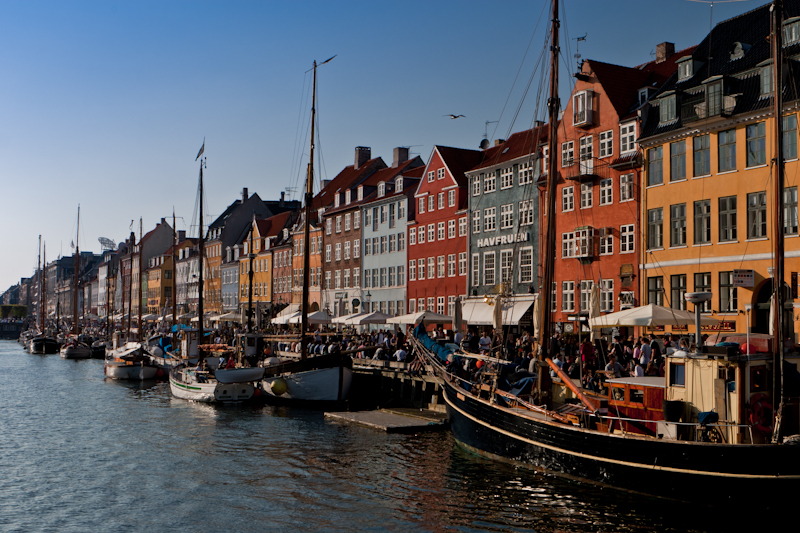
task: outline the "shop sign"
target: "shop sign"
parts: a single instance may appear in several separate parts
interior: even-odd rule
[[[734,332],[736,325],[735,321],[720,321],[718,325],[713,325],[701,326],[701,330],[705,332]]]
[[[481,248],[489,246],[504,245],[513,244],[521,242],[529,242],[529,231],[520,233],[495,237],[491,237],[480,239],[478,239],[477,244],[478,248]]]
[[[754,288],[754,270],[750,269],[733,269],[733,286],[737,287]]]

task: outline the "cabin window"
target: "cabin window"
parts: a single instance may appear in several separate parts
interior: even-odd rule
[[[685,387],[685,365],[682,363],[670,363],[669,385],[676,387]]]
[[[750,392],[754,393],[766,391],[771,381],[770,373],[766,366],[754,366],[750,368]]]
[[[629,403],[634,403],[644,405],[644,390],[631,388],[629,391]]]
[[[625,402],[625,389],[624,385],[612,385],[611,392],[610,391],[611,397],[609,398],[616,401]]]

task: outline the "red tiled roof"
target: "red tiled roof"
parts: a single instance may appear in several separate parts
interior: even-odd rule
[[[377,187],[380,182],[388,182],[398,175],[406,175],[405,170],[411,168],[420,168],[424,167],[424,164],[419,156],[399,164],[398,167],[389,167],[378,170],[361,183],[360,185]]]
[[[425,165],[404,171],[403,176],[411,178],[420,178],[424,175],[425,171]]]
[[[507,161],[511,161],[527,155],[536,154],[538,146],[548,141],[549,133],[549,125],[545,124],[525,131],[515,133],[502,143],[487,149],[483,153],[483,160],[476,166],[469,170],[476,170],[500,164]]]
[[[311,209],[315,211],[322,207],[329,205],[333,203],[333,194],[337,191],[356,186],[376,170],[386,168],[386,165],[380,157],[369,160],[357,169],[352,165],[346,167],[324,188],[313,198],[311,205]]]
[[[435,148],[441,156],[445,164],[448,168],[457,182],[459,186],[467,186],[468,182],[465,173],[480,163],[483,156],[483,152],[478,150],[474,150],[436,145]]]

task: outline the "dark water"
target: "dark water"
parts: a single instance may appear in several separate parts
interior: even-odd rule
[[[550,532],[617,531],[737,531],[726,513],[703,520],[692,506],[669,503],[572,482],[479,458],[460,449],[448,433],[400,436],[327,421],[321,413],[263,406],[209,406],[172,398],[167,383],[129,384],[104,380],[101,360],[67,361],[55,356],[28,355],[17,342],[0,340],[0,532],[175,531],[243,532],[268,531],[527,531]]]

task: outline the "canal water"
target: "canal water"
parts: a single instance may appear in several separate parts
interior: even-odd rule
[[[36,356],[28,354],[15,341],[0,341],[0,532],[181,531],[218,532],[450,531],[467,532],[500,531],[574,532],[603,531],[737,531],[743,513],[698,513],[695,507],[597,487],[486,460],[462,450],[448,433],[393,435],[328,421],[318,412],[256,405],[212,406],[172,398],[166,382],[124,383],[104,379],[102,360],[64,361],[56,355]]]

